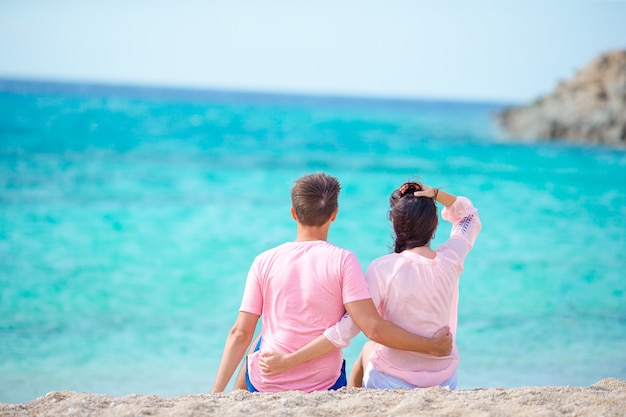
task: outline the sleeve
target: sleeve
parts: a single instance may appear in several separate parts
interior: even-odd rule
[[[361,330],[360,329],[347,313],[346,313],[339,322],[324,331],[324,335],[336,348],[344,348],[349,346],[351,339],[358,335]]]
[[[385,288],[385,274],[377,267],[376,262],[378,261],[374,261],[368,268],[365,274],[365,279],[367,284],[375,306],[380,315],[381,314],[384,301]]]
[[[355,301],[371,298],[360,264],[353,253],[347,251],[347,255],[342,263],[343,291],[342,295],[344,304]],[[324,336],[334,345],[339,348],[343,348],[349,346],[350,340],[360,332],[360,329],[349,316],[345,313],[341,320],[331,327],[324,331]]]
[[[450,237],[443,246],[444,250],[454,255],[454,256],[461,265],[465,258],[473,246],[482,226],[477,210],[468,198],[459,196],[452,205],[443,209],[442,214],[442,218],[453,224]]]
[[[249,270],[247,277],[240,309],[240,311],[246,312],[258,315],[262,315],[263,305],[263,297],[261,287],[259,280],[259,263],[256,258]]]
[[[340,273],[342,277],[342,299],[344,305],[350,302],[371,298],[371,296],[359,262],[355,255],[351,252],[347,251],[347,256],[345,256],[342,263],[342,269]]]

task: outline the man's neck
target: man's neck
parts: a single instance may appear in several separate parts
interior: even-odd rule
[[[298,223],[297,235],[295,241],[298,242],[310,241],[314,241],[318,240],[327,241],[328,237],[328,229],[330,228],[324,226],[318,227],[304,226]]]

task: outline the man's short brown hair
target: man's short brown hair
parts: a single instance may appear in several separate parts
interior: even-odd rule
[[[340,184],[337,178],[321,173],[317,173],[304,176],[296,180],[291,192],[292,204],[299,223],[306,226],[321,226],[329,220],[334,211],[338,206],[338,198],[340,190]]]

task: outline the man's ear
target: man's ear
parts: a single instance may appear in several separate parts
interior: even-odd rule
[[[291,212],[292,218],[296,221],[298,221],[296,213],[294,208],[292,206],[291,208]]]
[[[338,213],[338,208],[336,208],[333,212],[330,219],[331,222],[334,222]]]

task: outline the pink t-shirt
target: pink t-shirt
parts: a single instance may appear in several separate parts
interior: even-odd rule
[[[374,303],[382,317],[413,333],[430,337],[441,327],[449,325],[456,341],[458,296],[458,285],[465,258],[471,249],[481,229],[481,223],[476,210],[468,198],[458,196],[455,203],[442,211],[442,217],[453,223],[450,239],[436,249],[436,258],[429,259],[410,251],[389,254],[376,259],[370,265],[365,275]],[[416,387],[436,386],[452,377],[458,366],[459,355],[455,342],[451,354],[446,357],[437,357],[426,354],[393,349],[377,344],[370,360],[376,370],[401,379]],[[359,330],[347,314],[343,320],[323,333],[337,347],[345,347]]]
[[[262,316],[262,342],[260,351],[248,356],[248,369],[251,382],[258,391],[269,392],[296,390],[308,392],[327,389],[333,386],[339,376],[342,362],[342,352],[337,350],[274,376],[262,375],[258,366],[258,354],[266,349],[290,353],[297,350],[320,335],[328,328],[341,319],[345,312],[345,303],[371,298],[360,264],[353,253],[324,241],[287,242],[261,254],[254,261],[249,271],[240,310]]]

